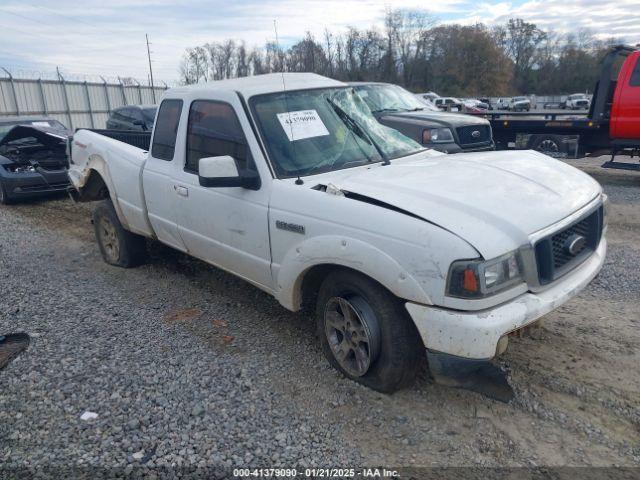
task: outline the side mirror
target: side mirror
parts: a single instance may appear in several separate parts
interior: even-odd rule
[[[233,157],[226,155],[225,156],[209,157],[199,159],[199,182],[201,186],[211,188],[220,188],[239,187],[254,190],[258,190],[261,185],[260,177],[257,172],[246,170],[239,171]]]

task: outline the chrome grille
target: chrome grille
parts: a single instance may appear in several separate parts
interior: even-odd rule
[[[469,146],[473,146],[481,144],[487,144],[491,142],[491,130],[489,125],[477,125],[475,126],[464,126],[456,129],[460,144],[462,147]]]
[[[603,208],[602,207],[564,229],[540,240],[535,245],[535,252],[539,281],[541,285],[552,282],[580,264],[589,257],[598,246],[602,235],[603,219]],[[584,238],[577,244],[577,248],[569,249],[569,242],[579,237]]]
[[[561,268],[572,260],[577,256],[581,255],[588,247],[587,241],[575,254],[569,253],[565,247],[566,242],[575,235],[579,235],[588,239],[589,231],[589,217],[579,222],[563,231],[552,236],[551,240],[554,266],[556,270]]]

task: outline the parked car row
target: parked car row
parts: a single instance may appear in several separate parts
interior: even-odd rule
[[[530,111],[531,107],[531,101],[527,97],[521,96],[506,98],[498,98],[495,104],[495,110],[507,110],[516,112],[521,111]]]
[[[475,99],[469,98],[465,99],[461,99],[454,97],[442,97],[434,92],[428,92],[426,93],[420,93],[416,94],[417,97],[432,104],[441,110],[450,112],[471,113],[478,114],[492,108],[488,99]]]
[[[453,97],[441,97],[434,92],[415,94],[421,99],[428,101],[442,110],[446,111],[475,114],[480,114],[489,110],[504,110],[518,112],[527,112],[534,108],[531,99],[525,96],[507,97],[499,97],[493,101],[489,98],[485,97],[477,99],[473,98],[468,98],[460,99]],[[553,103],[547,102],[544,103],[544,108],[554,108],[576,110],[584,109],[588,111],[591,103],[589,97],[585,94],[579,93],[567,96],[565,100]]]

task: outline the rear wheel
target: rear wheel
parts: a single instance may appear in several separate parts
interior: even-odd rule
[[[560,137],[553,135],[540,135],[534,137],[529,144],[529,148],[540,152],[553,157],[557,157],[562,156],[563,152],[563,144]]]
[[[145,238],[139,235],[134,234],[124,229],[118,218],[114,208],[110,201],[106,201],[97,206],[92,215],[96,236],[102,256],[105,262],[113,265],[128,268],[137,266],[145,262],[147,257],[146,242]]]
[[[353,271],[340,269],[329,274],[320,287],[317,304],[317,325],[324,355],[332,366],[349,378],[378,391],[391,393],[412,383],[420,364],[424,349],[418,333],[401,302],[381,285],[365,276]]]

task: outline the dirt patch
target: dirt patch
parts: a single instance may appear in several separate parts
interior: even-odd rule
[[[184,322],[194,320],[200,317],[203,312],[198,308],[190,308],[188,309],[178,310],[174,310],[169,312],[165,314],[163,318],[165,322],[173,323]]]

